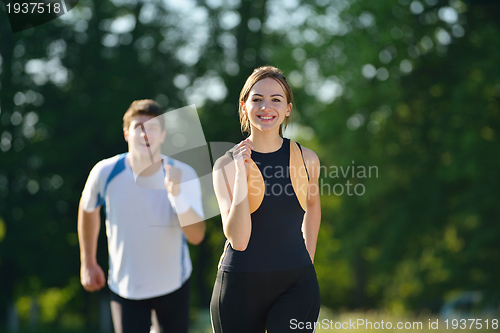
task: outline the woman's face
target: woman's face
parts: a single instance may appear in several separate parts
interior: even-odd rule
[[[265,78],[254,84],[250,91],[247,101],[242,104],[242,111],[246,114],[249,119],[252,132],[255,130],[266,131],[279,131],[279,127],[285,118],[285,117],[290,115],[292,103],[287,103],[285,91],[279,82],[271,78]]]

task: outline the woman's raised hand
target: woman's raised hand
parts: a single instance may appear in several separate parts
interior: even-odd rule
[[[233,157],[235,162],[236,168],[237,173],[243,173],[243,170],[248,178],[249,162],[250,164],[252,146],[248,138],[242,141],[237,145],[235,147],[233,151]]]

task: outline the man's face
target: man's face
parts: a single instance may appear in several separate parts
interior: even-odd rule
[[[128,143],[130,153],[137,157],[150,159],[150,154],[156,157],[161,151],[161,144],[165,141],[166,131],[161,129],[160,121],[164,121],[162,117],[154,117],[142,115],[134,116],[129,128],[124,128],[124,135],[125,139]]]

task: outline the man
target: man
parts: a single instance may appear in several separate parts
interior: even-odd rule
[[[81,283],[87,291],[98,291],[106,285],[103,271],[96,261],[97,240],[100,228],[100,208],[105,207],[109,257],[109,267],[108,284],[111,291],[111,312],[116,333],[149,333],[152,314],[156,317],[160,332],[187,332],[189,316],[190,276],[192,269],[187,242],[196,245],[203,241],[205,230],[200,186],[195,170],[185,163],[161,155],[161,145],[166,136],[161,107],[153,100],[139,100],[133,102],[123,117],[124,138],[128,143],[128,152],[100,161],[91,171],[81,197],[78,218],[78,229],[81,259]],[[139,180],[145,184],[149,182],[164,184],[160,190],[138,184]]]

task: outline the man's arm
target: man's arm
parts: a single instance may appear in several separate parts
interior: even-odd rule
[[[204,238],[206,228],[204,218],[197,213],[190,201],[195,200],[200,200],[199,205],[202,208],[201,197],[201,189],[198,182],[196,190],[184,193],[180,190],[183,186],[185,191],[187,189],[186,185],[181,186],[182,171],[178,168],[170,165],[165,165],[165,184],[171,204],[175,207],[180,224],[188,242],[194,245],[201,243]],[[182,214],[178,212],[182,210]],[[192,183],[191,186],[195,186]]]
[[[83,203],[81,198],[78,211],[78,235],[80,247],[81,267],[81,283],[85,290],[92,292],[99,290],[105,286],[105,277],[102,268],[98,265],[96,257],[98,238],[100,227],[100,207],[98,207],[92,212],[85,212],[83,209]]]
[[[205,222],[195,211],[192,207],[186,213],[178,215],[181,226],[184,225],[182,228],[187,240],[190,244],[197,245],[203,241],[205,234],[206,227]],[[200,221],[198,222],[189,224],[190,221]]]

